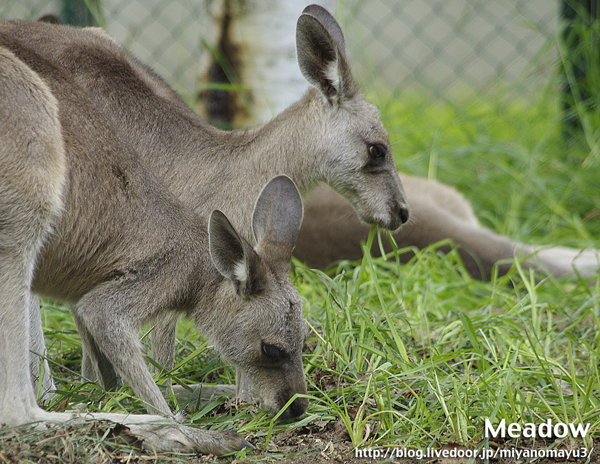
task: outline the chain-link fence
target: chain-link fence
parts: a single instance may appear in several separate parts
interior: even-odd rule
[[[99,25],[105,28],[117,41],[125,46],[144,63],[152,67],[164,78],[179,91],[192,93],[191,89],[195,87],[200,64],[208,50],[203,45],[205,35],[213,36],[215,28],[211,19],[211,0],[155,0],[151,1],[137,0],[98,0],[96,9],[96,2],[81,0],[0,0],[0,16],[4,19],[37,19],[46,15],[55,15],[63,22],[70,22],[64,11],[72,10],[71,5],[77,5],[80,10],[91,6],[95,11],[91,18],[92,25]]]
[[[365,83],[374,82],[393,92],[418,83],[438,92],[475,88],[480,89],[500,80],[511,85],[521,79],[549,72],[556,55],[552,40],[558,22],[559,0],[341,0],[332,5],[343,24],[357,73]],[[152,66],[174,86],[188,89],[195,84],[197,72],[206,52],[206,37],[215,34],[212,19],[217,2],[210,0],[161,0],[151,1],[129,0],[122,1],[102,0],[100,7],[101,22],[116,39],[127,46],[143,61]],[[48,13],[61,14],[69,0],[5,0],[0,13],[5,18],[20,18],[35,19]]]
[[[557,54],[553,39],[557,28],[559,13],[559,0],[369,0],[359,2],[347,8],[348,29],[353,31],[351,45],[364,58],[357,61],[365,80],[374,80],[393,92],[400,89],[423,86],[437,94],[462,92],[466,89],[481,89],[499,82],[512,85],[529,78],[553,72]]]
[[[343,26],[355,73],[364,88],[377,91],[383,97],[408,90],[423,96],[454,98],[500,86],[527,93],[550,82],[559,90],[564,84],[557,79],[558,41],[561,31],[561,9],[565,0],[320,0],[319,3],[334,11]],[[254,37],[279,30],[279,35],[264,37],[249,48],[242,47],[241,53],[255,53],[249,61],[254,68],[264,68],[278,54],[292,56],[295,20],[309,0],[0,0],[0,18],[36,19],[49,14],[60,16],[63,22],[79,21],[73,10],[88,10],[87,20],[106,28],[110,35],[129,49],[143,62],[151,66],[179,92],[194,100],[206,84],[210,62],[219,56],[218,44],[222,31],[225,9],[235,15],[252,17],[255,24],[238,33],[237,42],[251,42]],[[297,98],[306,86],[299,73],[293,57],[286,62],[292,76],[280,82],[279,76],[269,81],[270,70],[263,71],[262,81],[238,75],[237,84],[265,94],[269,114],[249,119],[255,123],[280,111]],[[574,5],[595,4],[595,0],[570,0]],[[251,104],[257,104],[257,98],[250,98]],[[278,100],[276,95],[290,93]]]

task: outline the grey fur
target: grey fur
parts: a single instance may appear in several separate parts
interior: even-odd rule
[[[158,450],[226,453],[248,445],[236,433],[210,432],[178,424],[146,366],[139,346],[138,331],[143,322],[174,321],[179,313],[193,319],[220,352],[234,364],[263,406],[277,412],[293,395],[306,393],[300,350],[307,333],[299,297],[289,278],[289,257],[294,241],[279,241],[280,237],[296,238],[303,209],[291,179],[275,178],[275,186],[286,185],[278,199],[285,207],[276,206],[280,216],[266,228],[254,250],[218,212],[221,227],[209,228],[206,219],[190,210],[161,183],[140,158],[131,142],[120,134],[70,74],[4,33],[0,37],[0,295],[0,423],[11,426],[33,422],[51,423],[69,420],[74,414],[45,412],[36,404],[30,370],[30,335],[40,334],[32,292],[70,303],[88,358],[86,367],[105,387],[122,375],[154,415],[128,416],[102,413],[90,417],[120,421]],[[237,282],[219,272],[212,261],[223,262],[235,255],[212,256],[208,241],[225,241],[231,248],[252,250],[253,258],[246,277],[254,286],[239,293]],[[267,217],[272,209],[271,186],[266,187],[268,202],[258,200],[255,215]],[[305,412],[308,400],[299,398],[283,415],[287,419]],[[264,346],[277,346],[283,355],[274,360]]]
[[[19,43],[35,50],[41,57],[60,67],[82,88],[118,134],[129,140],[152,171],[185,205],[207,218],[213,209],[223,211],[242,236],[252,237],[252,206],[262,187],[275,176],[284,174],[291,178],[303,195],[323,180],[349,199],[363,221],[396,230],[408,218],[408,208],[391,153],[388,135],[381,122],[376,108],[365,101],[358,91],[346,62],[342,30],[333,17],[323,8],[314,5],[307,8],[297,23],[297,49],[302,73],[307,76],[315,72],[326,79],[308,79],[314,87],[300,100],[264,126],[252,130],[227,132],[218,130],[199,119],[171,89],[147,67],[141,64],[104,32],[98,29],[81,29],[37,23],[12,21],[0,23],[0,31]],[[166,369],[172,369],[176,318],[165,318],[159,322],[152,333],[153,359]],[[372,145],[381,146],[386,156],[378,162],[372,161],[369,150]],[[85,377],[94,379],[96,375],[85,355],[83,364]],[[103,377],[115,378],[109,362],[100,362]],[[330,60],[319,60],[319,56],[328,56]]]
[[[222,210],[243,236],[251,237],[252,206],[263,186],[276,175],[284,174],[291,178],[303,195],[323,180],[349,199],[364,221],[395,230],[407,219],[408,208],[391,153],[388,136],[373,105],[368,104],[358,92],[338,92],[334,95],[318,81],[312,82],[314,86],[303,98],[263,126],[251,130],[221,131],[200,120],[181,99],[151,70],[139,62],[100,29],[82,29],[31,22],[7,21],[0,24],[0,30],[20,43],[36,50],[39,55],[65,70],[88,94],[116,130],[129,139],[158,178],[162,180],[174,194],[195,211],[207,216],[215,209]],[[345,51],[338,46],[341,30],[333,17],[321,7],[314,6],[299,18],[297,34],[308,39],[297,44],[298,56],[314,57],[299,65],[304,76],[315,70],[324,75],[341,67],[346,89],[356,87],[345,59]],[[369,146],[378,143],[388,154],[379,166],[370,164]],[[318,56],[334,57],[335,63],[319,60]]]

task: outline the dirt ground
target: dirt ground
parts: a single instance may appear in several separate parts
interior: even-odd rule
[[[320,431],[311,430],[307,427],[303,429],[280,433],[272,438],[267,451],[264,455],[268,459],[270,454],[275,462],[289,464],[338,463],[367,463],[386,462],[398,464],[420,463],[427,464],[467,464],[468,462],[483,463],[484,459],[469,460],[468,456],[476,451],[457,444],[446,445],[430,450],[407,450],[377,447],[356,450],[340,424]],[[597,439],[590,450],[582,450],[583,443],[571,442],[558,443],[554,446],[553,442],[535,444],[530,441],[515,443],[491,443],[490,447],[495,456],[490,456],[489,463],[518,463],[533,462],[541,464],[553,464],[565,462],[579,464],[600,462],[600,439]],[[526,452],[533,454],[530,450],[535,449],[539,456],[543,456],[551,447],[556,447],[557,456],[543,457],[529,461],[524,457]],[[424,456],[419,460],[418,452],[430,453],[430,457]],[[568,450],[572,450],[568,459],[566,458]],[[393,457],[393,453],[398,453],[399,457]]]
[[[466,455],[473,451],[459,445],[441,446],[435,451],[438,455],[417,459],[414,454],[418,451],[413,449],[410,457],[389,457],[394,450],[378,447],[358,450],[364,457],[357,457],[357,453],[340,424],[313,425],[281,432],[272,436],[267,451],[263,452],[265,438],[246,437],[257,448],[248,452],[245,458],[205,456],[161,456],[145,451],[125,427],[104,423],[90,423],[82,425],[63,427],[37,432],[21,429],[0,431],[0,463],[20,464],[26,462],[44,464],[89,463],[98,464],[111,463],[136,464],[152,462],[162,463],[173,462],[183,462],[192,464],[211,463],[235,463],[272,462],[284,464],[361,463],[389,462],[399,464],[417,463],[432,464],[466,464],[469,459],[451,456]],[[552,443],[503,443],[491,443],[491,448],[508,450],[510,456],[491,458],[490,463],[515,463],[534,462],[542,464],[554,464],[564,462],[579,464],[600,462],[600,440],[595,440],[591,456],[564,458],[567,448],[581,451],[582,443],[564,442],[556,445],[556,449],[563,453],[562,457],[545,457],[540,459],[528,461],[522,457],[522,452],[533,449],[550,450]],[[517,457],[516,450],[520,450],[521,456]],[[387,460],[382,456],[387,452]],[[483,459],[476,459],[479,464]],[[381,456],[375,457],[378,452]]]

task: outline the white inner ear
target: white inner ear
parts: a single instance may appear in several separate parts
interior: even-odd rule
[[[341,89],[340,86],[340,82],[341,82],[338,65],[338,60],[336,59],[328,64],[325,71],[325,75],[328,80],[332,82],[333,86],[337,91],[339,93]]]
[[[246,282],[246,281],[248,277],[247,273],[246,262],[244,261],[239,261],[234,265],[233,270],[233,274],[236,280],[240,282]]]

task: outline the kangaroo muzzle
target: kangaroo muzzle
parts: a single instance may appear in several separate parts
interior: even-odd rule
[[[285,371],[278,372],[278,375],[272,376],[264,382],[261,382],[261,386],[255,386],[250,380],[249,376],[245,374],[238,369],[236,372],[236,396],[246,402],[255,404],[263,409],[269,410],[272,415],[278,414],[286,405],[295,394],[306,395],[307,391],[303,371],[300,379],[294,381],[289,377]],[[303,415],[307,411],[309,400],[304,397],[299,397],[294,400],[279,417],[279,421],[286,422],[295,419]]]

